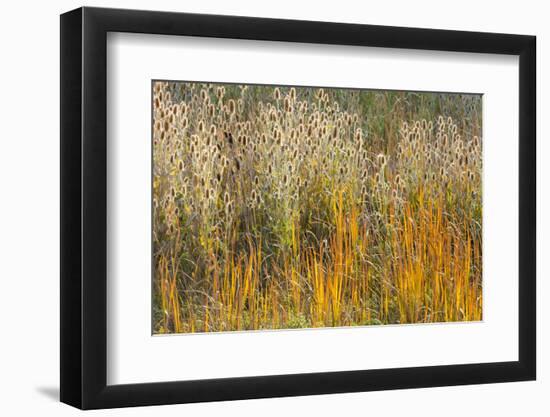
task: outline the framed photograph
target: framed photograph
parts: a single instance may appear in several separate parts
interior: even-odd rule
[[[534,380],[536,375],[535,258],[536,254],[535,37],[529,36],[226,16],[89,8],[81,8],[61,15],[61,401],[85,409]]]

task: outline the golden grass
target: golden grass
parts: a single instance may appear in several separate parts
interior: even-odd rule
[[[449,111],[461,117],[461,131],[453,119],[432,114],[433,120],[403,121],[404,108],[385,109],[367,100],[370,96],[340,91],[262,87],[230,87],[199,84],[158,82],[154,84],[154,289],[154,329],[155,333],[194,332],[481,320],[482,315],[481,184],[480,118],[473,104],[453,101]],[[361,111],[366,105],[375,116],[385,111],[393,119],[383,131],[392,138],[382,139]],[[422,104],[414,114],[429,111]],[[387,101],[389,93],[380,93]]]

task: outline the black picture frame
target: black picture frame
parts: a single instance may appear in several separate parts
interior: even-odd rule
[[[89,409],[289,396],[533,380],[536,376],[536,141],[536,38],[532,36],[300,21],[208,15],[94,8],[85,7],[61,15],[61,310],[61,401],[82,409]],[[329,44],[516,55],[519,59],[519,352],[519,361],[488,363],[265,376],[107,386],[107,267],[107,180],[106,41],[108,32],[121,32]]]

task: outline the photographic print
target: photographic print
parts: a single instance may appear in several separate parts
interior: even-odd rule
[[[478,321],[482,319],[482,95],[475,94],[260,85],[248,85],[174,81],[152,81],[152,204],[153,274],[152,325],[154,334],[213,332]]]

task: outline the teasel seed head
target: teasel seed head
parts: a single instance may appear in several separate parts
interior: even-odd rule
[[[355,140],[359,142],[360,141],[361,141],[363,137],[363,133],[361,128],[357,128],[355,134]]]
[[[284,100],[284,109],[286,113],[288,113],[292,112],[292,106],[290,100],[288,96],[286,96]]]
[[[289,95],[290,99],[294,101],[295,99],[296,101],[296,90],[293,86],[290,90]]]
[[[228,103],[228,109],[230,114],[233,115],[235,114],[236,110],[236,104],[234,100],[232,99],[230,99]]]
[[[224,87],[221,86],[216,89],[216,93],[218,100],[222,100],[224,95],[225,90]]]
[[[275,135],[276,143],[279,146],[283,145],[282,144],[282,133],[281,135],[280,131],[276,131]]]
[[[210,118],[213,118],[215,112],[215,108],[214,105],[210,104],[211,105],[208,105],[207,113]]]
[[[322,99],[324,96],[324,88],[323,90],[322,88],[317,91],[317,97],[318,99]]]

